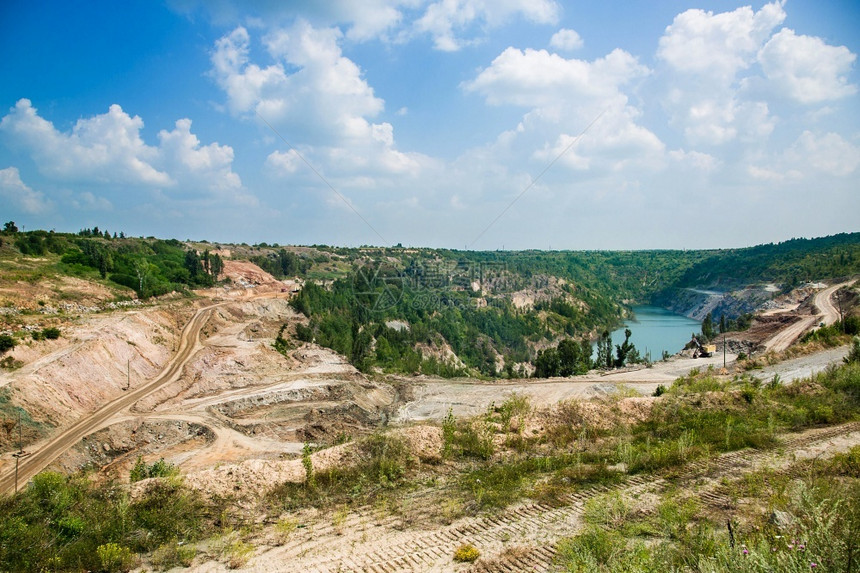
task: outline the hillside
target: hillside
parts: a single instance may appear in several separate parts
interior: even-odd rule
[[[857,287],[849,280],[787,290],[779,249],[733,253],[733,261],[762,260],[756,283],[746,269],[736,284],[767,295],[768,307],[745,332],[732,334],[726,355],[695,359],[681,355],[652,364],[593,370],[589,339],[618,321],[631,303],[667,290],[716,292],[717,284],[685,282],[718,252],[467,253],[429,249],[253,246],[121,237],[88,231],[75,235],[37,232],[2,235],[0,289],[5,348],[0,376],[0,490],[19,494],[0,497],[0,570],[244,569],[251,571],[365,569],[433,571],[594,570],[603,562],[618,570],[660,571],[696,565],[699,556],[722,563],[737,557],[724,529],[728,519],[749,553],[779,569],[767,524],[771,507],[796,517],[781,534],[819,540],[809,554],[818,563],[845,566],[854,518],[829,523],[820,516],[854,515],[855,505],[840,506],[833,499],[856,499],[859,407],[857,351],[848,352],[844,330],[858,326],[855,316],[843,321],[836,303],[857,306]],[[813,265],[834,246],[814,240],[792,245],[794,266]],[[123,284],[128,269],[146,271],[136,289]],[[830,270],[848,275],[853,259],[847,253]],[[779,354],[757,350],[790,346],[805,332],[804,341]],[[604,552],[604,548],[630,546],[630,556]],[[737,359],[740,351],[757,353],[746,360]]]
[[[403,248],[284,247],[276,244],[230,245],[128,237],[93,228],[71,234],[37,231],[0,234],[0,293],[6,325],[13,326],[12,314],[21,311],[43,314],[49,309],[74,309],[71,299],[102,304],[155,297],[232,283],[232,276],[224,273],[225,261],[247,260],[278,280],[291,278],[307,284],[292,305],[310,321],[295,328],[297,337],[336,350],[361,370],[452,376],[464,375],[522,377],[536,371],[538,354],[569,338],[585,345],[621,323],[631,304],[650,302],[702,320],[707,314],[730,321],[760,308],[778,292],[786,292],[804,281],[826,280],[860,274],[860,233],[719,251],[560,251],[480,252]],[[570,368],[581,373],[591,368],[584,345]]]

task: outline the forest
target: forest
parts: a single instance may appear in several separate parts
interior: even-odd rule
[[[522,377],[531,371],[547,377],[583,372],[594,366],[615,367],[643,359],[629,339],[615,348],[607,341],[608,331],[622,323],[632,304],[653,302],[689,287],[725,290],[757,283],[775,283],[787,290],[803,282],[860,274],[860,232],[813,239],[798,239],[741,249],[705,250],[591,251],[466,251],[373,247],[349,248],[318,246],[299,248],[262,244],[244,249],[242,256],[278,278],[308,278],[303,288],[291,304],[309,319],[307,325],[298,325],[295,336],[337,350],[361,370],[453,376]],[[39,230],[20,232],[10,220],[0,234],[0,245],[25,257],[54,256],[60,273],[104,281],[130,288],[142,299],[217,284],[225,261],[207,242],[191,243],[174,239],[134,238],[94,227],[73,234]],[[599,352],[594,362],[590,352],[591,341],[597,341]],[[749,318],[727,316],[734,328]]]

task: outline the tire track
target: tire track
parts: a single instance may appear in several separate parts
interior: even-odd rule
[[[494,516],[470,518],[443,528],[417,533],[409,531],[395,533],[386,529],[395,519],[390,518],[369,534],[372,539],[352,543],[346,555],[326,553],[339,551],[333,535],[337,529],[327,525],[310,531],[308,536],[282,548],[285,553],[301,552],[296,557],[265,564],[266,572],[295,571],[326,573],[340,571],[371,573],[419,572],[466,570],[466,566],[454,564],[452,559],[455,549],[465,543],[471,543],[482,553],[482,560],[467,570],[476,572],[551,571],[560,540],[575,533],[579,528],[585,504],[589,499],[608,492],[618,492],[631,495],[660,490],[672,483],[737,474],[761,463],[774,455],[774,450],[757,450],[747,449],[724,454],[715,459],[695,461],[671,478],[639,474],[611,486],[599,485],[566,495],[554,506],[541,503],[520,504]],[[837,426],[820,428],[785,436],[777,452],[784,456],[793,451],[860,430],[860,421]],[[341,525],[342,529],[367,526],[368,514],[356,514]],[[706,502],[730,503],[728,496],[712,491],[697,493]],[[528,547],[506,556],[510,540]],[[279,566],[286,561],[290,564],[287,568]]]

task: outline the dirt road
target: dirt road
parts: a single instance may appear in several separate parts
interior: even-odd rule
[[[185,364],[200,347],[199,337],[200,331],[214,309],[226,303],[218,303],[199,309],[183,329],[180,338],[179,350],[160,375],[147,384],[127,393],[120,398],[105,405],[95,412],[83,418],[42,444],[38,444],[31,448],[31,454],[20,458],[18,473],[18,485],[25,483],[85,436],[101,428],[116,414],[157,389],[179,377]],[[13,467],[0,477],[0,494],[12,492],[15,486],[15,471]]]
[[[780,352],[786,349],[809,329],[822,322],[828,325],[839,320],[839,310],[833,305],[832,298],[833,294],[841,288],[854,284],[855,280],[849,281],[837,284],[824,289],[815,295],[814,303],[820,314],[805,317],[780,331],[774,336],[765,342],[765,346],[768,351]]]
[[[408,380],[412,388],[414,398],[403,406],[396,414],[394,421],[409,421],[442,420],[449,410],[458,418],[483,414],[491,404],[502,404],[512,393],[528,396],[532,405],[538,407],[551,405],[567,399],[585,399],[610,394],[624,388],[631,390],[643,395],[651,395],[660,384],[668,386],[679,377],[686,375],[694,368],[704,369],[709,367],[720,368],[723,364],[723,355],[706,358],[675,358],[654,363],[652,367],[606,373],[581,375],[569,378],[532,379],[486,382],[470,379],[460,379],[424,378],[419,381]],[[728,354],[725,359],[729,362],[735,361],[736,355]]]

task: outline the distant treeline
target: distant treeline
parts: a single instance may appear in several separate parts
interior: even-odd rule
[[[310,247],[302,256],[275,245],[258,244],[248,259],[276,277],[301,276],[331,277],[324,287],[309,281],[292,304],[309,318],[309,325],[298,327],[298,337],[340,351],[363,371],[376,367],[393,372],[419,372],[452,376],[467,373],[516,376],[523,374],[518,364],[530,363],[544,376],[580,372],[594,365],[583,344],[622,323],[628,304],[652,302],[686,287],[728,289],[763,282],[776,283],[787,289],[808,280],[824,280],[860,274],[860,232],[815,239],[794,239],[780,243],[732,250],[558,251],[477,252],[436,249]],[[189,248],[175,239],[133,238],[96,228],[68,234],[39,231],[20,233],[11,221],[4,226],[0,239],[26,255],[58,254],[62,272],[80,275],[95,274],[135,290],[142,297],[214,284],[224,264],[217,254]],[[615,366],[642,358],[632,345],[613,348],[601,336],[602,349],[597,361],[600,366]]]
[[[843,233],[827,237],[811,239],[793,239],[779,243],[774,243],[739,249],[713,251],[690,267],[671,285],[676,287],[721,286],[728,288],[759,282],[779,283],[788,289],[804,282],[843,277],[860,274],[860,233]]]

